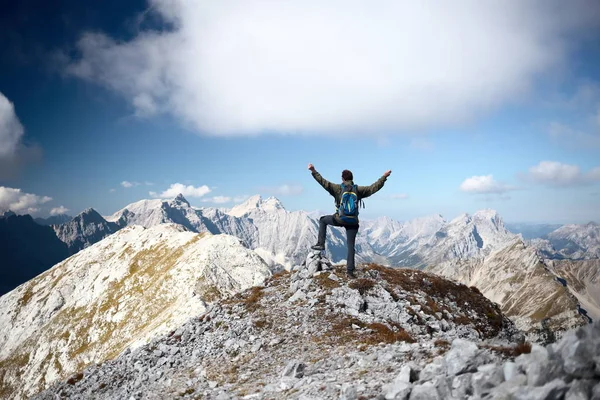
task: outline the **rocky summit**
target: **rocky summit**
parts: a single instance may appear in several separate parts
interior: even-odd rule
[[[209,305],[205,313],[193,318],[178,328],[134,350],[127,350],[114,359],[88,368],[36,395],[33,399],[166,399],[177,398],[200,399],[447,399],[485,398],[496,399],[600,399],[600,324],[596,323],[567,333],[560,342],[544,347],[527,343],[496,305],[485,298],[477,289],[454,283],[434,275],[407,269],[396,270],[372,264],[358,270],[358,279],[348,280],[343,269],[321,262],[316,255],[309,255],[306,263],[290,272],[277,273],[265,283]]]

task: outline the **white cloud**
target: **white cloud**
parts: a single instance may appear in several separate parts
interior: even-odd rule
[[[596,167],[586,173],[582,172],[579,166],[552,161],[542,161],[537,165],[529,168],[528,174],[524,176],[533,182],[553,186],[563,186],[561,187],[580,185],[600,181],[600,167]]]
[[[197,187],[190,185],[186,185],[179,183],[175,183],[170,185],[168,189],[159,194],[155,192],[149,192],[151,197],[160,198],[171,198],[175,197],[179,194],[181,194],[185,197],[202,197],[211,192],[211,189],[205,185]]]
[[[41,158],[42,152],[41,148],[37,145],[26,145],[23,143],[24,129],[17,116],[15,110],[13,103],[0,92],[0,179],[5,179],[14,177],[18,172],[22,165],[31,162],[37,161]]]
[[[138,182],[122,181],[121,184],[124,188],[130,188],[135,186],[139,186],[142,184]]]
[[[202,202],[212,203],[219,204],[228,203],[232,201],[232,198],[227,196],[216,196],[208,198],[202,200]]]
[[[144,184],[147,186],[152,186],[155,184],[152,182],[146,181]]]
[[[451,7],[441,7],[434,1],[416,2],[380,1],[376,5],[359,0],[283,2],[236,0],[227,2],[207,1],[151,0],[151,9],[170,26],[166,31],[145,30],[129,41],[115,40],[101,33],[85,33],[76,45],[80,56],[67,65],[67,74],[97,83],[121,94],[141,117],[168,112],[199,133],[215,135],[252,135],[270,132],[335,134],[360,131],[377,132],[384,130],[392,132],[451,124],[478,117],[483,112],[520,98],[539,76],[568,62],[569,39],[596,21],[598,4],[590,1],[514,1],[493,2],[470,0],[453,2]]]
[[[529,168],[529,176],[534,182],[558,186],[568,186],[578,184],[582,182],[582,176],[580,168],[575,165],[564,164],[559,162],[549,161],[542,161],[537,165]]]
[[[15,112],[13,103],[11,103],[0,91],[0,158],[5,158],[14,155],[18,149],[20,145],[24,130]]]
[[[0,209],[5,210],[10,210],[18,214],[32,214],[39,211],[39,206],[52,200],[52,198],[47,196],[40,196],[22,192],[21,189],[0,186]]]
[[[493,179],[493,175],[488,175],[484,176],[473,176],[466,179],[461,183],[460,188],[464,192],[480,194],[500,194],[505,193],[511,190],[515,190],[515,188],[509,185],[504,184]]]
[[[405,193],[401,193],[397,194],[393,194],[389,195],[390,199],[395,200],[401,200],[408,199],[409,197],[409,195]]]
[[[303,191],[303,186],[296,184],[284,184],[279,186],[273,186],[259,187],[259,191],[274,195],[286,196],[295,195],[300,195]]]
[[[50,214],[52,216],[58,215],[65,214],[69,211],[69,209],[61,205],[61,206],[54,208],[51,209]]]
[[[110,191],[108,192],[112,193],[116,192],[116,189],[112,188],[108,190]]]

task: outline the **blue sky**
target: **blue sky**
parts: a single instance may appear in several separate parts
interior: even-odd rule
[[[0,24],[0,146],[0,207],[44,217],[64,210],[73,215],[90,206],[107,216],[134,200],[172,195],[179,188],[193,205],[229,207],[251,195],[277,196],[289,210],[333,210],[332,199],[313,181],[306,167],[310,161],[327,179],[337,182],[343,169],[353,170],[357,184],[371,184],[390,168],[393,172],[382,191],[366,202],[365,217],[389,216],[400,221],[437,213],[449,219],[463,213],[493,207],[509,222],[583,223],[600,219],[600,48],[600,6],[594,1],[558,2],[455,2],[450,10],[425,2],[420,5],[380,2],[377,7],[360,2],[230,2],[225,5],[213,2],[149,1],[62,2],[58,5],[31,0],[5,6]]]

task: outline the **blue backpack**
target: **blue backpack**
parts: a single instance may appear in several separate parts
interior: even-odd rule
[[[340,203],[338,210],[338,215],[341,221],[347,224],[358,224],[359,205],[359,201],[357,195],[357,185],[346,185],[342,184],[342,193]]]

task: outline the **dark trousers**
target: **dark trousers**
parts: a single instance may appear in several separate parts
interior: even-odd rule
[[[343,227],[346,229],[347,245],[348,250],[347,257],[347,270],[352,273],[355,269],[355,239],[360,225],[346,225],[339,222],[335,219],[334,215],[327,215],[320,218],[318,241],[318,244],[324,246],[325,244],[326,231],[328,225]]]

